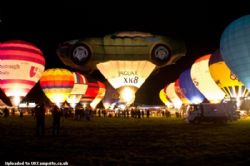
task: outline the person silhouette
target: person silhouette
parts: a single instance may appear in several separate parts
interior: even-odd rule
[[[54,136],[59,135],[60,125],[61,112],[58,106],[56,105],[55,105],[52,110],[52,114],[53,122],[52,127],[53,125],[53,134]]]
[[[45,130],[45,103],[43,102],[39,104],[37,104],[37,106],[35,107],[35,111],[36,125],[36,135],[39,136],[44,136]]]

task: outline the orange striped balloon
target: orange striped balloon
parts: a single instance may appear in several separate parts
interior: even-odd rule
[[[88,86],[85,94],[83,94],[80,100],[80,102],[84,104],[84,103],[87,104],[87,103],[89,104],[94,100],[97,95],[99,90],[99,86],[97,82],[98,81],[96,81],[92,79],[88,78],[87,84]]]
[[[40,78],[44,70],[45,63],[45,59],[43,55],[42,51],[32,44],[24,41],[20,41],[14,40],[16,41],[8,41],[0,44],[0,86],[3,91],[6,95],[6,96],[10,98],[12,105],[17,106],[21,100],[21,98],[25,97],[29,91],[30,91]]]
[[[40,85],[42,89],[45,94],[50,100],[52,102],[58,105],[58,106],[65,101],[70,94],[74,85],[74,79],[73,75],[69,70],[60,68],[52,68],[54,69],[49,69],[44,72],[40,80]]]
[[[91,108],[93,109],[97,108],[96,107],[101,101],[104,97],[105,95],[106,89],[105,84],[99,81],[97,81],[99,88],[98,92],[96,96],[92,102],[90,104]]]

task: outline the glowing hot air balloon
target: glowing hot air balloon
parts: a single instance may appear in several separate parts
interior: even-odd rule
[[[105,84],[101,83],[103,82],[97,81],[99,87],[98,92],[96,96],[92,102],[90,104],[91,108],[93,109],[97,108],[96,107],[101,101],[104,97],[105,95],[106,89]]]
[[[232,74],[232,72],[222,59],[221,56],[222,55],[218,52],[214,52],[216,53],[213,53],[209,61],[209,69],[212,77],[218,86],[223,90],[226,95],[227,98],[232,98],[236,100],[239,108],[240,104],[241,99],[242,99],[248,95],[248,91],[245,87],[242,82],[241,83],[233,72]]]
[[[182,101],[181,100],[176,93],[175,88],[175,83],[173,83],[175,82],[171,83],[165,87],[166,89],[166,93],[168,97],[171,101],[173,104],[175,108],[180,109],[182,105]]]
[[[210,72],[209,71],[209,65],[208,65],[211,54],[208,54],[197,59],[193,64],[191,68],[191,76],[192,80],[195,85],[206,98],[212,103],[219,103],[223,99],[225,95],[223,91],[220,89],[211,76]]]
[[[105,109],[111,108],[110,107],[111,105],[117,103],[119,100],[119,95],[117,91],[112,87],[108,81],[106,81],[105,84],[106,90],[104,98],[102,100],[103,105]]]
[[[136,91],[140,88],[147,78],[155,68],[156,66],[150,62],[148,61],[109,61],[101,63],[100,63],[96,66],[114,88],[119,92],[120,96],[120,101],[123,102],[127,103],[129,105],[133,103],[135,99],[135,95]]]
[[[58,68],[52,68],[54,69],[49,69],[44,72],[40,80],[40,85],[42,89],[45,94],[50,100],[50,101],[54,103],[60,107],[63,102],[67,100],[67,98],[70,94],[73,88],[74,84],[74,78],[72,73],[66,69]]]
[[[45,60],[42,53],[40,49],[29,43],[22,41],[9,41],[0,44],[0,86],[3,91],[6,95],[6,96],[10,98],[12,105],[17,106],[20,102],[34,86],[40,78],[44,70]]]
[[[129,105],[133,103],[135,99],[135,94],[136,92],[156,67],[161,67],[175,63],[179,59],[183,56],[185,56],[186,48],[183,41],[170,38],[165,36],[155,35],[149,33],[137,32],[118,32],[118,33],[107,35],[102,38],[88,38],[82,39],[77,42],[73,41],[66,42],[60,45],[57,51],[57,54],[64,64],[69,65],[80,70],[87,72],[95,70],[97,68],[117,91],[120,93],[120,101]]]
[[[99,89],[99,85],[97,81],[92,79],[93,78],[87,78],[87,86],[88,86],[86,91],[85,94],[83,94],[80,100],[80,101],[85,107],[91,103],[96,97],[98,95]]]
[[[161,89],[159,95],[160,98],[163,103],[168,107],[171,105],[172,105],[166,94],[167,93],[163,90],[165,89]]]
[[[59,57],[64,64],[82,71],[87,72],[95,70],[97,66],[95,66],[99,63],[111,60],[143,60],[148,61],[158,66],[164,66],[175,63],[179,59],[183,56],[185,56],[186,49],[185,44],[183,41],[171,38],[166,36],[156,35],[150,33],[140,32],[118,32],[116,33],[107,35],[103,37],[97,38],[83,38],[85,39],[67,41],[61,44],[57,50],[57,53]]]
[[[181,89],[179,81],[179,80],[178,78],[175,82],[175,91],[178,96],[181,100],[183,104],[191,104],[191,100],[190,102],[188,98],[186,98],[186,96],[184,94],[183,89]]]
[[[203,95],[196,87],[193,82],[191,78],[190,71],[190,69],[186,69],[179,77],[179,84],[182,92],[185,97],[193,104],[199,104],[204,101],[205,97]]]
[[[235,75],[236,75],[249,90],[250,86],[250,35],[250,15],[246,15],[234,21],[226,27],[221,37],[220,44],[220,50],[222,57],[222,58]]]
[[[76,104],[79,103],[82,96],[83,95],[84,95],[86,91],[88,86],[87,85],[87,81],[85,77],[81,74],[77,72],[75,72],[73,73],[74,81],[74,85],[72,90],[70,94],[67,99],[67,102],[72,106],[70,107],[75,108]]]

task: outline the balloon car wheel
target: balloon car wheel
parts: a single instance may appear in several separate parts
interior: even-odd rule
[[[86,45],[82,45],[84,44],[80,45],[79,45],[75,47],[74,48],[72,52],[72,59],[75,63],[79,64],[83,64],[84,63],[90,58],[91,54],[91,52],[88,46]]]
[[[165,63],[169,60],[170,56],[170,50],[167,46],[162,44],[159,44],[155,46],[152,51],[151,56],[152,60],[156,62],[156,64],[160,64],[158,65]]]

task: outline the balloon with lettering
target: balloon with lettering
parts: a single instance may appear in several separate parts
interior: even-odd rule
[[[133,103],[135,99],[135,93],[141,86],[153,71],[156,68],[172,64],[179,60],[181,57],[185,56],[186,50],[185,43],[181,40],[171,38],[166,36],[154,35],[150,33],[140,32],[118,32],[116,33],[107,35],[100,38],[87,38],[76,41],[75,40],[66,42],[60,45],[57,51],[57,54],[64,64],[68,65],[85,72],[89,72],[98,69],[110,83],[120,94],[120,101],[129,105]]]
[[[226,27],[221,37],[220,44],[220,53],[221,51],[222,58],[228,66],[232,71],[247,88],[250,89],[250,35],[250,15],[245,15],[235,20]]]
[[[60,107],[63,102],[67,100],[67,98],[70,94],[73,88],[74,84],[74,79],[73,75],[69,70],[61,68],[51,68],[53,69],[49,69],[45,70],[40,79],[40,85],[42,89],[45,94],[50,100],[50,101],[54,103],[58,106]]]
[[[204,96],[208,99],[210,103],[218,103],[222,101],[225,95],[225,94],[219,87],[215,82],[212,77],[209,71],[209,60],[211,56],[211,54],[207,54],[199,58],[195,61],[191,67],[191,77],[194,84]]]
[[[239,107],[240,104],[240,100],[247,96],[248,96],[248,91],[241,81],[237,78],[237,77],[229,68],[222,59],[221,54],[218,52],[220,51],[217,51],[213,53],[209,61],[209,69],[212,77],[216,83],[223,91],[225,93],[227,98],[236,100]]]
[[[148,61],[108,61],[101,63],[97,64],[97,67],[100,71],[114,88],[117,90],[120,96],[120,101],[125,103],[129,105],[133,103],[135,99],[135,94],[136,92],[141,86],[152,72],[155,68],[157,66]]]
[[[24,41],[6,41],[8,42],[1,43],[0,46],[0,86],[3,91],[10,100],[13,106],[17,106],[21,101],[28,93],[34,86],[40,78],[44,70],[45,60],[42,51],[32,44]]]
[[[193,104],[198,104],[202,103],[205,99],[204,95],[197,89],[192,80],[191,77],[190,69],[188,69],[186,70],[180,74],[179,79],[179,84],[182,92],[185,97]]]
[[[75,108],[76,104],[79,103],[82,96],[83,95],[85,94],[88,86],[87,83],[87,79],[84,77],[85,76],[77,72],[73,72],[74,81],[74,85],[72,90],[70,94],[67,99],[67,102],[72,106],[70,107]]]
[[[97,108],[96,107],[101,101],[104,97],[105,95],[106,89],[105,84],[99,81],[97,81],[99,87],[98,92],[96,96],[92,102],[90,104],[91,108],[93,109]]]

